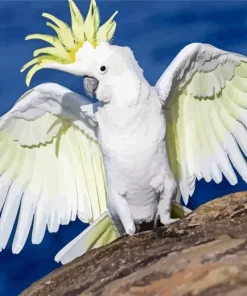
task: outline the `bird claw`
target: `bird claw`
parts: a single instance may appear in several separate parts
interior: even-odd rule
[[[167,217],[161,218],[160,216],[160,220],[163,225],[168,225],[177,221],[180,220],[179,218],[173,219],[169,217]]]
[[[133,225],[129,224],[131,225],[127,225],[130,226],[126,229],[126,233],[131,236],[135,234],[136,233],[136,229],[134,223]]]

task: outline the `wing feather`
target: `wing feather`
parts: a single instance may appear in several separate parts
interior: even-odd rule
[[[93,108],[86,99],[57,84],[43,84],[24,94],[12,109],[0,119],[0,250],[4,249],[7,244],[16,219],[18,220],[12,248],[13,253],[19,253],[25,245],[29,232],[32,226],[32,242],[38,245],[43,239],[47,228],[50,233],[58,231],[60,224],[66,224],[75,220],[77,216],[86,223],[91,223],[101,215],[107,209],[106,202],[106,189],[102,157],[96,136],[97,122],[93,112]]]
[[[26,175],[31,177],[30,181],[22,197],[20,211],[19,218],[16,231],[16,235],[15,235],[12,249],[13,253],[19,253],[23,247],[27,239],[33,221],[33,217],[35,212],[39,196],[40,196],[42,188],[42,179],[41,172],[39,169],[38,163],[39,161],[38,154],[35,150],[31,150],[34,159],[31,164],[33,168],[32,174]],[[25,231],[22,230],[25,229]]]
[[[233,186],[237,183],[237,178],[233,168],[237,170],[245,182],[247,182],[247,165],[243,155],[247,156],[247,58],[241,55],[223,51],[207,44],[191,44],[184,48],[177,56],[156,84],[162,100],[165,104],[165,112],[167,119],[167,147],[169,160],[171,168],[179,183],[182,195],[186,204],[195,189],[195,179],[203,178],[209,183],[212,179],[217,183],[222,182],[222,173]]]
[[[34,217],[32,235],[32,243],[35,244],[39,244],[43,240],[45,233],[49,215],[49,208],[50,210],[48,199],[49,201],[48,191],[47,180],[47,176],[48,175],[44,174],[42,182],[42,190],[39,197],[37,204],[35,213]]]
[[[92,208],[91,206],[91,216],[89,217],[90,221],[95,219],[95,217],[99,217],[100,213],[99,195],[98,192],[97,187],[97,183],[95,181],[95,177],[92,159],[91,152],[91,142],[88,142],[86,138],[84,137],[79,137],[79,144],[80,154],[82,158],[83,165],[84,171],[86,182],[86,186],[88,189],[88,195],[90,200],[90,204],[98,205]],[[92,186],[90,185],[95,184],[96,186]]]
[[[219,117],[219,115],[216,108],[214,108],[211,114],[211,119],[210,123],[214,133],[211,133],[212,137],[215,135],[219,145],[215,150],[215,155],[217,160],[218,160],[217,164],[226,178],[232,185],[236,184],[237,181],[236,176],[230,162],[228,157],[227,156],[227,147],[224,141],[225,138],[227,138],[228,134],[226,134],[226,130]]]
[[[20,204],[23,193],[23,188],[17,187],[13,181],[7,193],[6,200],[1,216],[0,225],[0,231],[1,235],[0,238],[0,242],[1,248],[5,248],[9,239],[14,223],[16,219],[17,214]]]
[[[4,175],[3,174],[0,178],[0,213],[4,205],[8,192],[13,181]]]

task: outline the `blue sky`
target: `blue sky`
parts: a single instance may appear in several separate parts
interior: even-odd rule
[[[116,18],[117,26],[114,43],[118,45],[127,45],[131,47],[150,84],[154,85],[160,76],[178,52],[186,45],[192,42],[199,42],[208,43],[225,50],[241,53],[247,55],[247,2],[241,1],[221,1],[217,2],[187,1],[98,1],[103,22],[116,10],[120,11]],[[40,15],[44,12],[48,12],[70,23],[70,17],[67,1],[0,1],[0,116],[8,111],[19,97],[28,89],[24,83],[25,75],[20,73],[21,66],[31,59],[33,50],[42,47],[44,43],[37,41],[24,41],[25,36],[32,33],[52,33],[51,29],[45,26],[45,19]],[[9,244],[7,249],[0,254],[0,296],[14,296],[30,284],[58,266],[52,259],[57,251],[84,229],[84,225],[77,221],[61,228],[57,234],[47,234],[42,244],[38,246],[31,245],[30,239],[21,254],[12,256]],[[247,186],[241,179],[236,186],[231,186],[225,180],[219,185],[202,181],[198,182],[196,191],[189,204],[192,209],[210,199],[233,192],[247,190]],[[82,80],[83,79],[53,70],[42,70],[34,76],[31,87],[44,82],[57,82],[83,95]],[[76,1],[84,16],[88,9],[89,1]]]

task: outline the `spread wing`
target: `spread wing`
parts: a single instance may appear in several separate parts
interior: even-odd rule
[[[15,220],[18,219],[17,227],[12,248],[14,253],[19,253],[24,245],[33,222],[32,241],[36,245],[42,241],[47,225],[50,232],[56,232],[61,224],[67,224],[78,216],[82,221],[91,223],[96,219],[107,209],[106,202],[106,185],[101,152],[96,137],[97,122],[94,116],[94,106],[84,98],[57,84],[47,83],[38,86],[25,93],[11,110],[0,119],[0,250],[5,248],[10,236]]]
[[[217,183],[222,182],[222,173],[232,185],[238,183],[233,166],[247,183],[247,166],[242,153],[247,154],[247,58],[239,54],[227,52],[206,44],[191,44],[182,49],[158,81],[156,85],[165,104],[165,113],[167,124],[167,147],[171,169],[179,182],[181,193],[186,204],[195,189],[196,179],[204,178],[208,182],[213,180]]]

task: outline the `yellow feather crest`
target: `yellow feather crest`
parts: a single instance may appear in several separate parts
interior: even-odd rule
[[[46,25],[50,27],[55,31],[57,35],[56,37],[43,34],[32,34],[27,36],[25,40],[37,39],[45,41],[52,46],[35,50],[33,54],[34,58],[22,67],[21,73],[31,66],[32,67],[27,74],[26,81],[27,86],[29,86],[33,75],[39,70],[45,67],[45,64],[53,62],[63,64],[69,64],[75,62],[76,53],[82,46],[85,41],[89,42],[95,47],[101,42],[110,42],[116,29],[116,22],[112,20],[118,12],[117,10],[102,26],[99,26],[100,20],[99,10],[95,0],[91,0],[89,10],[85,20],[73,0],[68,0],[71,17],[71,28],[64,22],[54,16],[44,12],[42,15],[54,23],[47,22]]]

